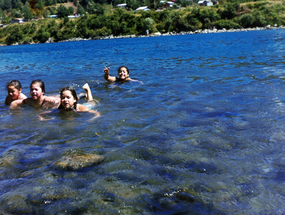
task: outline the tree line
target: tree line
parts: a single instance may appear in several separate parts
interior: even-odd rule
[[[180,9],[170,8],[160,11],[143,11],[135,12],[131,9],[117,8],[110,9],[110,5],[103,0],[99,4],[92,0],[82,0],[78,2],[77,12],[82,15],[80,18],[74,19],[67,18],[68,14],[75,12],[61,5],[55,9],[59,19],[42,19],[21,24],[14,24],[0,29],[0,43],[9,45],[17,42],[23,44],[27,44],[32,42],[39,43],[45,43],[50,37],[54,42],[76,38],[93,38],[112,35],[116,36],[123,35],[141,35],[146,34],[146,28],[150,33],[159,32],[164,33],[171,32],[194,31],[198,29],[208,29],[215,28],[220,29],[224,28],[229,29],[233,29],[253,27],[263,27],[267,25],[285,25],[285,20],[284,13],[285,3],[261,1],[242,3],[235,1],[222,2],[223,4],[217,5],[210,7],[203,7],[195,5],[189,5]],[[35,8],[41,9],[38,4],[41,0],[35,3]],[[130,2],[136,0],[126,0]],[[53,6],[48,9],[52,10]]]

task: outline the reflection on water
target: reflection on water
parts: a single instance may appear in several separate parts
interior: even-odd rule
[[[0,110],[0,181],[0,211],[7,214],[181,214],[231,214],[241,212],[247,214],[281,214],[285,212],[283,184],[285,180],[284,149],[284,76],[284,30],[142,38],[1,47],[0,52],[1,101]],[[90,85],[94,96],[100,103],[95,107],[102,115],[91,123],[87,112],[68,118],[54,112],[50,120],[41,121],[38,115],[43,111],[25,107],[13,113],[3,104],[6,94],[5,83],[16,78],[22,82],[24,94],[28,94],[30,81],[39,77],[46,83],[47,95],[55,95],[65,85],[74,85],[78,91],[86,81]],[[129,66],[131,78],[143,81],[143,85],[137,82],[118,84],[107,84],[103,77],[103,66],[109,66],[111,75],[115,75],[117,68],[122,65]]]

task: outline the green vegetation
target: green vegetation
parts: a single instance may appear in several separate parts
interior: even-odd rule
[[[171,32],[194,31],[198,29],[210,29],[214,27],[218,29],[233,29],[255,27],[262,27],[276,24],[280,26],[285,24],[285,0],[279,1],[258,1],[252,2],[232,0],[230,1],[220,1],[221,4],[210,7],[198,6],[195,2],[188,6],[185,1],[177,0],[175,7],[157,11],[153,9],[150,11],[141,11],[135,12],[132,10],[143,5],[149,5],[150,8],[158,8],[162,9],[163,4],[159,1],[139,0],[115,0],[114,5],[126,2],[130,5],[128,9],[116,7],[112,5],[106,0],[75,0],[72,2],[63,2],[66,0],[0,0],[0,18],[4,24],[9,23],[8,27],[0,28],[0,43],[9,45],[17,42],[21,44],[27,44],[32,42],[39,43],[43,43],[50,39],[56,42],[79,37],[84,38],[93,38],[112,35],[116,36],[123,35],[145,35],[148,28],[149,33],[161,32],[162,33]],[[25,17],[25,19],[31,21],[19,24],[10,24],[10,19],[19,17]],[[46,17],[56,14],[59,18],[32,19],[33,17],[38,16]],[[73,13],[81,14],[80,18],[72,19],[66,18]]]

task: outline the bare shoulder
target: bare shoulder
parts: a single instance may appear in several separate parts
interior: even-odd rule
[[[21,93],[20,96],[20,98],[18,99],[23,100],[27,98],[27,96],[25,94]]]
[[[45,100],[46,102],[59,103],[60,102],[60,98],[59,97],[47,96],[46,95]]]
[[[25,104],[30,104],[34,102],[33,99],[29,98],[25,98],[27,99],[20,100],[16,100],[16,101],[20,101]]]
[[[83,105],[79,104],[77,104],[77,111],[79,111],[86,112],[90,110],[90,109]]]

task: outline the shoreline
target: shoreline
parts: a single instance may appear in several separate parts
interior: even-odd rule
[[[135,35],[115,36],[111,35],[107,36],[100,36],[92,38],[74,38],[66,40],[64,40],[56,42],[50,38],[44,43],[49,43],[70,42],[80,41],[97,40],[118,39],[132,38],[149,37],[170,36],[182,35],[201,34],[217,33],[236,32],[245,32],[250,31],[265,30],[284,29],[285,27],[285,26],[274,27],[270,26],[265,26],[267,27],[244,28],[240,29],[232,29],[226,30],[228,29],[223,29],[219,30],[215,29],[214,30],[208,29],[201,30],[201,29],[195,31],[183,32],[175,33],[177,32],[170,32],[162,34],[159,32],[154,33],[149,35]],[[40,43],[34,43],[22,44],[16,43],[11,45],[11,46],[18,45],[23,45],[42,44]],[[10,46],[5,44],[0,44],[0,48],[2,46]]]

